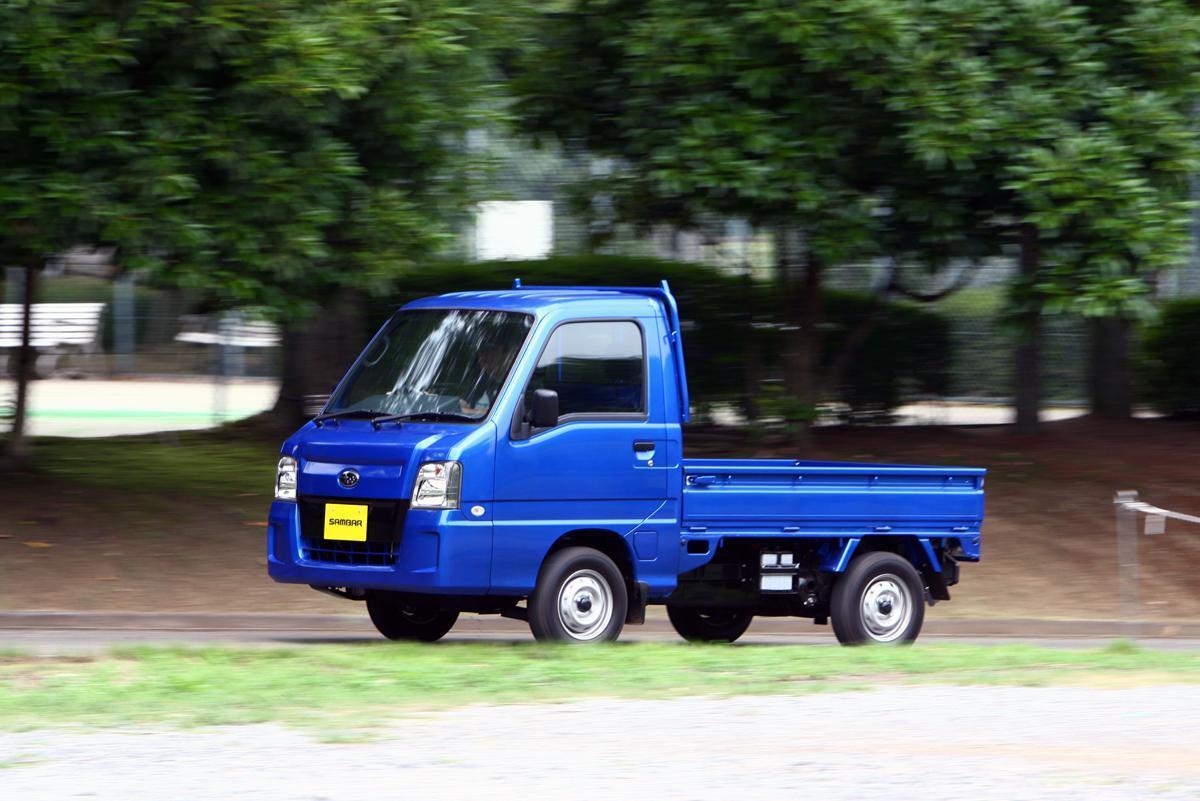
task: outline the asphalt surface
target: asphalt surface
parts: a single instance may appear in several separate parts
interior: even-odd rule
[[[385,728],[356,732],[351,721],[314,732],[272,724],[178,730],[144,727],[117,730],[53,729],[0,733],[0,798],[24,801],[60,801],[83,798],[107,801],[327,801],[331,799],[523,799],[681,799],[704,801],[796,799],[926,801],[1125,801],[1132,799],[1183,801],[1200,797],[1200,738],[1193,715],[1200,706],[1200,686],[1158,686],[1134,688],[886,686],[874,690],[771,697],[683,698],[664,700],[598,699],[543,705],[480,705],[439,712],[411,712]]]
[[[380,639],[361,606],[357,615],[22,612],[0,613],[0,649],[13,649],[38,654],[90,654],[125,645],[235,645],[257,647],[301,646],[308,644],[372,642]],[[1119,637],[1146,647],[1167,650],[1200,650],[1200,622],[1126,624],[1114,621],[1044,620],[942,620],[927,616],[921,642],[951,641],[983,644],[1022,643],[1061,648],[1099,647]],[[832,646],[837,644],[828,626],[817,626],[806,620],[782,618],[759,618],[739,643],[765,645],[799,644]],[[529,630],[524,622],[491,616],[464,615],[444,641],[532,642]],[[645,626],[627,626],[620,639],[633,642],[680,641],[660,610],[652,607]]]

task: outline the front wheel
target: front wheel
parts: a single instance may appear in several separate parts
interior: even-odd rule
[[[391,640],[411,640],[434,643],[448,633],[457,620],[459,613],[457,609],[442,607],[431,600],[415,599],[388,592],[374,591],[367,594],[366,604],[370,619],[380,633]]]
[[[616,640],[623,627],[627,610],[627,588],[621,572],[610,558],[598,550],[582,547],[568,547],[549,556],[540,572],[534,591],[528,601],[528,619],[531,630],[536,639],[543,641],[561,641],[579,643]]]
[[[849,568],[834,586],[830,604],[830,616],[834,633],[843,645],[910,643],[916,639],[922,626],[924,613],[924,586],[919,574],[909,561],[892,552],[871,552],[855,558]]]
[[[667,605],[667,615],[675,631],[686,640],[694,642],[734,642],[745,633],[754,618],[751,613],[738,610],[731,610],[683,608]]]

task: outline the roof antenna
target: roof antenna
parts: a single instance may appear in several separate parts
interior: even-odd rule
[[[514,278],[512,288],[517,289],[522,288],[521,278],[517,277],[518,278]]]

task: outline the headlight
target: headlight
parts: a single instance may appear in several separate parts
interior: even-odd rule
[[[459,499],[461,487],[461,463],[452,461],[427,463],[421,466],[413,489],[411,507],[430,509],[458,509]]]
[[[274,496],[276,500],[296,501],[296,492],[298,468],[296,459],[289,456],[284,456],[278,460]]]

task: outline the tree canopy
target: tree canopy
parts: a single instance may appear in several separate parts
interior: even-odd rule
[[[124,267],[151,270],[163,280],[235,301],[290,309],[341,284],[376,286],[438,245],[465,196],[467,155],[462,138],[486,113],[492,76],[486,43],[504,24],[463,0],[334,0],[212,0],[196,3],[156,0],[135,3],[30,1],[0,5],[0,214],[10,223],[0,242],[4,259],[24,264],[41,255],[81,243],[116,245]]]
[[[1019,222],[1036,225],[1045,241],[1039,292],[1052,309],[1106,314],[1135,302],[1145,285],[1129,278],[1169,265],[1177,256],[1186,217],[1184,179],[1195,166],[1195,138],[1191,119],[1200,73],[1200,17],[1186,1],[1086,2],[1079,0],[820,0],[798,4],[758,0],[731,5],[703,0],[580,0],[548,24],[543,48],[524,63],[522,111],[530,129],[583,140],[592,151],[616,156],[630,167],[625,209],[654,216],[673,208],[683,220],[701,210],[738,215],[761,225],[790,224],[805,228],[809,246],[827,261],[906,251],[917,259],[999,249]]]
[[[856,262],[878,256],[934,268],[991,255],[1020,255],[1021,275],[1014,283],[1013,308],[1029,327],[1045,312],[1122,316],[1137,312],[1149,289],[1148,277],[1178,261],[1188,220],[1185,182],[1198,165],[1193,117],[1200,82],[1200,13],[1183,0],[818,0],[802,3],[756,0],[730,4],[706,0],[579,0],[551,20],[517,81],[522,119],[529,129],[584,143],[591,151],[613,157],[618,175],[605,186],[617,196],[616,207],[634,219],[687,222],[706,212],[741,217],[761,227],[787,231],[776,250],[786,294],[805,310],[797,318],[797,352],[812,351],[821,334],[820,309],[812,307],[821,264]],[[1036,352],[1032,352],[1017,389],[1036,392]],[[811,380],[797,385],[815,402]],[[792,371],[814,369],[801,357]]]
[[[493,46],[504,38],[509,19],[474,0],[145,0],[11,0],[0,3],[0,220],[0,263],[23,265],[32,273],[46,256],[77,245],[115,246],[119,264],[209,299],[212,305],[259,305],[293,318],[345,286],[379,290],[445,241],[470,193],[470,156],[464,137],[492,113]],[[30,357],[22,348],[15,437],[19,441]]]

